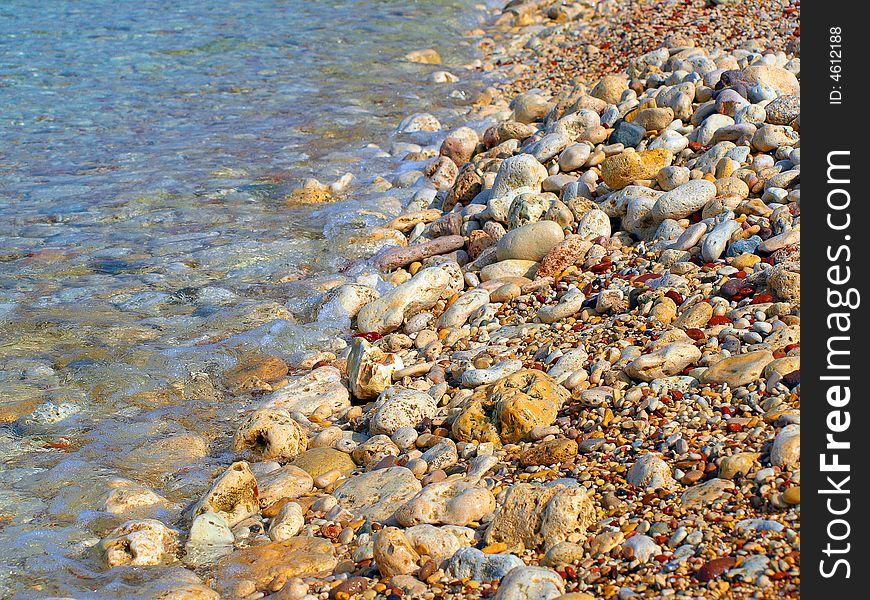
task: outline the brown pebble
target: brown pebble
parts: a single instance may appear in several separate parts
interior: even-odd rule
[[[698,579],[704,582],[708,582],[717,579],[726,571],[732,568],[736,563],[736,558],[728,556],[711,560],[704,564],[698,572]]]
[[[331,589],[328,597],[332,600],[339,598],[339,595],[343,593],[350,597],[368,589],[369,585],[369,581],[363,577],[357,576],[349,578],[343,582]]]

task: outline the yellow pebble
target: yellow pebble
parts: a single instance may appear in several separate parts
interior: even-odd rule
[[[754,254],[748,253],[743,253],[733,259],[732,264],[735,268],[742,269],[752,267],[756,264],[761,261],[760,257]]]
[[[729,158],[721,158],[717,163],[715,169],[715,178],[721,178],[730,177],[734,171],[734,165],[733,161]]]

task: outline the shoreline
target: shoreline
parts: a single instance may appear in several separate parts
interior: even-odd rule
[[[418,144],[423,174],[437,189],[422,187],[398,217],[369,233],[401,244],[373,256],[391,290],[368,274],[328,291],[318,310],[342,312],[357,323],[350,353],[311,352],[292,367],[276,356],[237,366],[224,376],[230,390],[273,392],[244,414],[232,448],[238,460],[189,511],[181,535],[158,521],[134,519],[109,533],[99,545],[105,556],[123,566],[143,559],[167,564],[183,544],[205,582],[168,586],[187,597],[211,597],[205,583],[225,597],[325,598],[452,597],[518,598],[533,591],[546,597],[605,598],[662,593],[767,597],[797,595],[799,472],[794,423],[799,423],[799,191],[799,140],[794,103],[784,101],[769,132],[753,107],[796,90],[776,54],[763,74],[745,71],[751,52],[704,56],[684,39],[635,66],[635,81],[611,79],[564,93],[525,93],[508,108],[503,94],[486,91],[469,118],[514,116],[480,132],[464,126],[452,131],[431,158],[431,144]],[[705,59],[743,74],[722,91],[706,72],[674,77],[668,62],[704,70]],[[510,3],[504,20],[527,27],[554,20],[535,3]],[[118,515],[159,504],[148,489],[118,499]],[[411,137],[441,125],[413,114],[402,124]],[[687,77],[695,93],[652,102],[652,90],[685,86]],[[506,23],[488,35],[515,40],[528,35]],[[148,540],[150,553],[137,556],[128,546],[134,540]]]

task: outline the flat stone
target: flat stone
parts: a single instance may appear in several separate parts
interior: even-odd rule
[[[786,425],[776,436],[771,451],[771,463],[776,466],[791,469],[800,467],[800,426],[797,424]]]
[[[751,84],[756,84],[769,85],[783,94],[790,95],[800,95],[800,84],[795,75],[789,71],[781,67],[763,64],[758,64],[746,67],[742,70],[741,75],[743,79]]]
[[[342,475],[347,476],[351,474],[355,469],[356,465],[350,455],[346,453],[332,448],[324,447],[319,447],[310,449],[293,460],[292,465],[306,471],[312,478],[316,478],[330,471],[335,470],[339,471]]]
[[[472,546],[475,542],[475,530],[467,527],[450,525],[436,526],[429,524],[422,524],[409,527],[404,531],[406,537],[417,551],[430,557],[440,567],[460,550]]]
[[[245,360],[227,371],[224,375],[224,380],[227,386],[236,393],[242,393],[246,391],[256,391],[268,388],[268,382],[274,382],[288,373],[288,365],[280,358],[273,356],[256,356]]]
[[[512,570],[525,565],[521,558],[511,554],[487,554],[476,548],[470,547],[460,549],[453,555],[448,564],[448,572],[457,579],[469,579],[480,582],[499,581]]]
[[[608,104],[617,104],[621,98],[622,94],[628,87],[628,83],[626,77],[618,75],[607,75],[602,77],[589,93],[591,96],[602,100]]]
[[[282,499],[287,498],[294,500],[313,489],[314,485],[313,478],[307,471],[296,465],[287,465],[257,478],[259,495],[258,499],[261,507],[265,508]]]
[[[548,485],[517,483],[508,488],[503,504],[498,510],[483,538],[487,544],[502,542],[512,549],[521,545],[526,548],[536,548],[542,545],[546,550],[561,541],[579,541],[585,535],[587,528],[595,521],[595,509],[591,499],[582,486],[557,483]]]
[[[723,497],[731,490],[735,489],[735,485],[732,481],[716,478],[694,486],[688,489],[681,497],[681,501],[684,508],[691,508],[709,505]]]
[[[271,584],[276,581],[286,581],[296,577],[323,576],[331,573],[338,561],[333,553],[333,545],[329,540],[322,538],[301,536],[278,542],[272,542],[237,551],[218,562],[215,571],[214,586],[221,596],[227,598],[236,598],[235,589],[243,581],[250,582],[255,590],[268,591]]]
[[[338,319],[353,319],[365,305],[379,298],[380,294],[373,288],[363,285],[351,283],[340,285],[326,293],[316,309],[317,320]]]
[[[369,430],[372,435],[382,434],[391,435],[403,427],[417,427],[424,419],[433,417],[437,411],[437,403],[428,393],[412,389],[391,387],[387,389],[379,396],[372,409],[369,420]]]
[[[445,299],[464,289],[464,282],[461,270],[456,262],[446,262],[442,264],[421,269],[409,280],[384,294],[378,299],[362,308],[357,316],[357,323],[360,331],[369,332],[388,333],[400,328],[406,319],[420,312],[430,309],[441,299]]]
[[[644,381],[650,381],[660,378],[681,374],[685,368],[697,362],[701,357],[701,351],[695,346],[687,342],[673,342],[649,354],[644,355],[630,362],[625,368],[625,372],[634,379]]]
[[[705,370],[702,374],[700,379],[702,383],[708,384],[713,383],[725,383],[733,388],[746,385],[760,378],[765,367],[774,359],[772,353],[765,351],[758,351],[729,357],[722,360]]]
[[[307,449],[308,441],[307,434],[297,422],[291,417],[290,412],[286,409],[261,408],[256,410],[242,422],[233,441],[233,449],[237,452],[249,452],[262,460],[274,460],[289,461]]]
[[[664,129],[675,119],[674,111],[669,107],[658,107],[654,108],[647,108],[640,110],[636,114],[631,122],[642,127],[647,131],[655,131]]]
[[[399,575],[409,574],[417,569],[420,556],[412,546],[401,530],[395,527],[386,527],[375,534],[373,540],[373,552],[375,561],[382,577],[389,578]]]
[[[641,456],[632,466],[629,470],[626,476],[627,482],[634,486],[650,490],[670,488],[674,483],[670,467],[661,457],[651,453],[648,453]]]
[[[650,218],[659,223],[665,219],[684,219],[704,207],[706,203],[716,197],[717,190],[715,184],[703,179],[690,181],[675,188],[659,197],[651,211]]]
[[[168,527],[161,522],[154,519],[145,519],[141,520],[128,521],[116,528],[98,544],[103,554],[108,568],[123,566],[152,566],[174,561],[178,532]]]
[[[567,318],[581,311],[586,298],[582,291],[577,288],[571,288],[560,298],[559,302],[553,305],[542,306],[537,312],[537,317],[544,323],[553,323],[559,320]]]
[[[574,234],[567,236],[547,253],[540,261],[540,266],[536,272],[536,276],[541,277],[557,275],[570,266],[580,263],[592,246],[592,242],[582,238],[584,237]]]
[[[584,554],[583,546],[579,544],[565,541],[566,542],[560,542],[550,548],[545,555],[541,562],[542,566],[553,567],[575,564],[581,560]]]
[[[438,524],[465,526],[480,521],[494,511],[496,505],[494,496],[487,488],[461,480],[457,481],[444,481],[429,484],[396,511],[395,520],[405,527],[422,524]]]
[[[192,509],[193,516],[208,512],[215,512],[224,519],[227,525],[231,527],[248,517],[259,512],[259,500],[257,482],[247,462],[240,461],[232,464],[214,483],[211,488],[200,501],[196,503]]]
[[[683,329],[699,328],[704,328],[713,315],[713,307],[707,302],[697,302],[679,316],[673,326]]]
[[[723,479],[733,479],[738,476],[744,476],[748,474],[757,463],[760,454],[752,452],[740,452],[730,456],[724,457],[719,464],[719,469],[718,476]]]
[[[497,280],[514,277],[524,277],[530,279],[535,276],[539,263],[534,261],[518,259],[510,259],[493,263],[484,267],[480,272],[480,279],[484,282],[492,280]]]
[[[561,227],[553,221],[539,221],[531,223],[510,231],[499,240],[497,246],[497,257],[499,261],[515,259],[538,262],[542,259],[558,244],[565,238]]]
[[[674,155],[668,150],[662,148],[640,152],[624,152],[606,158],[601,166],[601,172],[606,184],[612,189],[622,189],[636,180],[653,179],[662,168],[670,165]]]
[[[609,138],[609,143],[620,143],[627,147],[633,147],[638,145],[644,137],[646,130],[643,126],[627,121],[620,121],[615,127]]]
[[[539,442],[524,452],[520,455],[520,463],[525,466],[550,465],[560,463],[564,461],[569,460],[578,454],[578,447],[577,442],[572,439],[564,438],[558,438],[550,441]]]
[[[544,567],[524,566],[511,570],[503,579],[493,600],[549,600],[561,596],[564,592],[564,582],[561,576],[553,570]]]
[[[350,396],[347,389],[341,382],[342,377],[341,373],[337,368],[330,366],[322,366],[303,376],[291,378],[288,383],[276,391],[262,404],[260,408],[284,408],[292,412],[298,412],[310,417],[320,406],[328,406],[334,415],[350,406]]]
[[[437,322],[438,327],[452,329],[462,327],[475,312],[487,305],[490,301],[490,294],[485,289],[475,288],[464,293],[452,303],[444,313],[439,318]]]
[[[644,563],[648,562],[656,556],[662,554],[662,549],[651,537],[641,534],[637,534],[626,540],[622,545],[622,552],[623,558],[640,563]]]
[[[596,208],[585,213],[578,223],[576,236],[577,235],[586,240],[593,240],[600,237],[611,238],[612,230],[609,216],[603,211]]]
[[[376,522],[386,522],[398,508],[422,489],[421,484],[410,470],[404,467],[391,467],[361,474],[348,480],[336,489],[333,494],[341,506],[359,518],[363,518]]]

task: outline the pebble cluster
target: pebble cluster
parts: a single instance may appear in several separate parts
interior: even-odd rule
[[[482,93],[465,126],[446,132],[432,115],[411,115],[400,126],[408,166],[397,179],[417,187],[410,203],[390,223],[360,236],[380,247],[367,274],[341,280],[324,294],[317,310],[347,316],[355,330],[345,352],[315,352],[288,363],[279,356],[247,356],[225,376],[224,387],[257,400],[240,419],[229,450],[233,461],[172,527],[154,518],[131,518],[97,544],[107,566],[184,564],[202,577],[181,582],[160,598],[324,599],[467,598],[584,600],[618,598],[797,598],[800,552],[800,61],[784,49],[763,48],[725,36],[661,35],[660,23],[686,23],[666,13],[647,15],[651,2],[632,2],[611,28],[639,19],[650,26],[623,38],[643,37],[648,52],[630,55],[615,41],[623,69],[582,83],[547,57],[568,55],[593,37],[545,50],[547,23],[589,31],[594,2],[514,2],[495,20],[494,41],[508,25],[533,39],[518,56],[556,88],[535,87],[506,101],[497,89]],[[141,516],[164,499],[135,482],[120,482],[105,503],[112,514]],[[716,3],[722,26],[736,28],[760,2]],[[669,3],[695,19],[699,3]],[[603,73],[602,62],[590,62],[586,73]],[[431,50],[409,59],[432,64]],[[428,135],[438,143],[417,144]]]
[[[594,80],[605,74],[620,73],[629,67],[632,58],[655,49],[666,36],[680,36],[703,48],[734,48],[750,42],[759,50],[782,50],[790,54],[800,54],[800,0],[597,0],[562,2],[523,0],[509,3],[487,33],[480,44],[488,53],[481,67],[510,75],[499,87],[513,94],[536,88],[556,92],[575,80]]]

